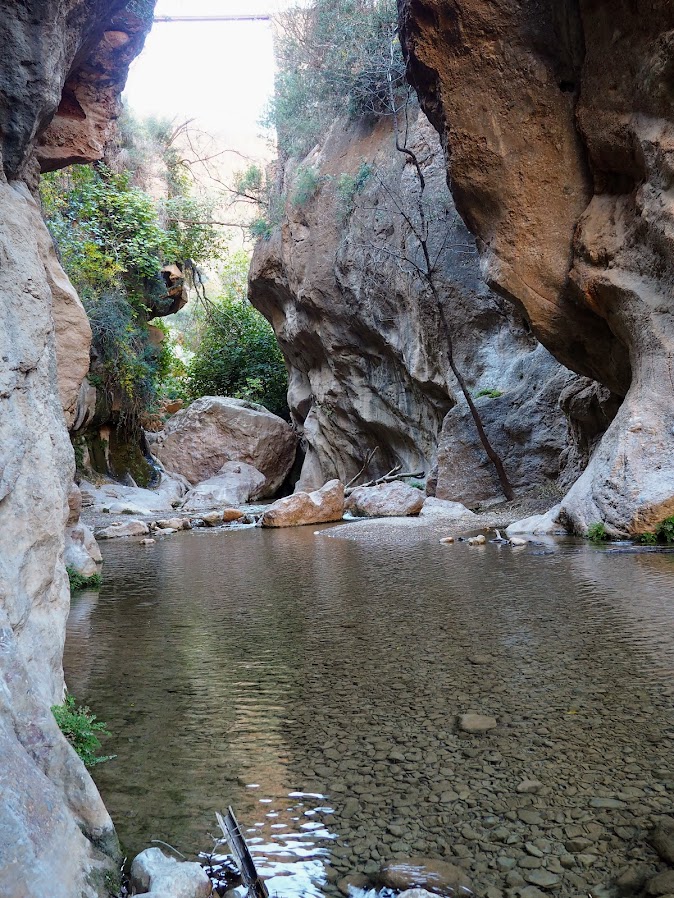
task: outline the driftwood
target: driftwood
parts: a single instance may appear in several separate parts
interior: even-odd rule
[[[226,840],[230,847],[239,867],[243,881],[251,898],[269,898],[268,890],[258,874],[253,860],[232,808],[230,806],[225,817],[216,812],[216,818]]]
[[[409,472],[404,472],[400,471],[401,465],[397,465],[386,474],[380,477],[359,485],[345,488],[345,495],[350,495],[356,489],[378,485],[383,483],[387,483],[408,478],[421,478],[425,476],[425,471]]]
[[[367,456],[365,461],[363,465],[356,475],[345,485],[345,490],[352,486],[355,482],[365,471],[379,448],[378,446],[375,446]]]

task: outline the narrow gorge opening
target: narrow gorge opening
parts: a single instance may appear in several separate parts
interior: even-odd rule
[[[244,4],[172,0],[6,3],[4,55],[0,61],[0,283],[2,287],[0,402],[0,894],[9,898],[244,895],[247,888],[215,817],[233,805],[267,891],[282,898],[423,898],[471,893],[489,898],[642,898],[671,892],[674,823],[671,802],[674,498],[671,357],[671,39],[674,15],[667,0],[654,0],[647,18],[625,0],[610,11],[587,1],[484,4],[479,0],[284,0]]]

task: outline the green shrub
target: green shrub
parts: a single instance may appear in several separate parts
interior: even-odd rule
[[[291,199],[292,204],[296,207],[301,208],[307,205],[316,194],[322,182],[321,176],[316,168],[308,166],[300,166],[297,170],[294,183],[294,188]]]
[[[674,543],[674,516],[670,516],[659,523],[656,529],[656,533],[657,539],[661,542],[669,544]]]
[[[266,216],[259,216],[252,221],[249,226],[250,234],[257,239],[269,239],[273,232],[273,226]]]
[[[593,542],[598,543],[610,539],[603,522],[596,522],[589,526],[587,533],[587,538]]]
[[[66,569],[68,575],[71,592],[87,589],[100,589],[102,581],[100,573],[96,573],[89,577],[84,577],[72,568],[68,566]]]
[[[106,724],[97,720],[95,716],[87,706],[76,707],[74,696],[68,695],[62,705],[54,705],[51,709],[55,719],[63,734],[73,747],[88,769],[100,763],[113,759],[116,755],[98,756],[101,745],[99,737],[110,735],[106,728]]]
[[[205,395],[229,396],[259,403],[270,411],[287,419],[289,415],[287,403],[287,373],[284,361],[271,325],[243,296],[225,296],[214,303],[208,314],[204,328],[187,369],[187,393],[192,400]]]
[[[657,544],[658,538],[656,532],[644,532],[637,537],[637,542],[644,545],[653,545]]]
[[[477,398],[482,397],[487,397],[493,399],[498,398],[503,395],[503,392],[497,389],[493,388],[487,388],[479,391],[476,395]]]
[[[314,0],[310,4],[293,8],[280,15],[281,25],[276,43],[277,71],[274,96],[270,104],[265,123],[276,128],[281,154],[302,158],[340,115],[356,116],[390,114],[388,77],[391,76],[394,96],[399,98],[406,94],[403,57],[398,40],[394,38],[397,19],[396,0]]]
[[[346,221],[353,211],[356,196],[363,190],[372,172],[372,166],[365,162],[362,162],[356,174],[350,175],[346,173],[342,173],[338,179],[336,185],[336,189],[338,200],[338,210],[340,221]]]

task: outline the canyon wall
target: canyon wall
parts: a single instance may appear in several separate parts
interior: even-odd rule
[[[581,533],[594,521],[604,521],[612,535],[641,533],[674,512],[674,412],[672,292],[674,288],[674,8],[669,0],[634,3],[629,0],[531,0],[484,4],[481,0],[399,0],[401,38],[408,62],[408,75],[442,140],[451,190],[461,217],[476,236],[486,282],[525,315],[538,339],[564,364],[626,398],[586,470],[562,502],[562,522]]]
[[[91,778],[54,721],[49,706],[63,701],[62,653],[70,590],[63,562],[64,534],[75,464],[66,426],[75,420],[79,388],[88,368],[90,329],[81,305],[61,268],[33,195],[41,162],[46,169],[99,157],[131,59],[142,47],[152,3],[141,17],[124,3],[95,0],[34,0],[4,3],[0,17],[4,38],[0,69],[0,151],[3,159],[0,180],[0,347],[0,707],[0,894],[9,898],[93,896],[108,893],[103,882],[107,871],[115,871],[118,849],[114,829]]]
[[[256,245],[250,275],[250,299],[273,325],[290,371],[289,405],[307,453],[299,486],[313,489],[335,476],[348,483],[376,448],[363,478],[381,475],[395,466],[427,474],[429,489],[442,498],[472,502],[499,497],[501,489],[479,441],[469,410],[450,370],[437,306],[416,271],[421,251],[414,232],[419,220],[418,183],[413,166],[395,148],[390,119],[339,121],[305,160],[287,164],[283,184],[288,198],[280,228]],[[417,107],[411,106],[408,144],[420,160],[426,183],[424,211],[429,223],[429,246],[436,265],[435,282],[453,338],[455,358],[478,405],[491,441],[502,456],[513,485],[521,489],[571,483],[583,468],[592,447],[615,413],[610,392],[566,370],[537,342],[524,316],[482,282],[476,243],[458,216],[446,185],[445,165],[438,136]],[[306,180],[309,171],[315,188],[311,196],[298,198],[296,184]],[[564,392],[569,420],[559,404]]]

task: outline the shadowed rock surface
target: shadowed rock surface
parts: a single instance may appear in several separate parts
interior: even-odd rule
[[[3,174],[0,184],[0,357],[0,758],[0,893],[8,898],[92,896],[107,893],[102,881],[105,871],[116,868],[117,843],[112,824],[90,776],[58,728],[49,707],[63,699],[62,653],[70,589],[63,561],[74,461],[66,425],[74,420],[80,386],[88,364],[90,329],[82,308],[59,264],[32,193],[38,166],[33,153],[62,99],[64,83],[91,65],[108,30],[127,35],[134,53],[139,50],[148,23],[132,13],[113,23],[124,2],[48,2],[4,3],[0,15],[3,37],[0,71],[0,147]],[[106,118],[115,117],[115,97],[125,80],[130,51],[117,69],[108,71]],[[71,152],[65,139],[52,155],[54,168],[70,159]],[[84,112],[73,127],[72,136],[89,126],[92,118]]]
[[[289,405],[306,451],[299,488],[315,488],[334,476],[348,483],[364,464],[369,452],[378,447],[362,478],[369,480],[400,464],[403,470],[431,473],[439,457],[438,481],[444,483],[442,498],[475,501],[500,495],[463,398],[449,370],[437,309],[405,258],[419,249],[400,209],[415,215],[417,183],[413,169],[395,149],[389,121],[349,123],[338,121],[323,143],[301,163],[320,174],[316,195],[303,205],[292,202],[295,162],[286,167],[285,184],[290,196],[281,228],[256,246],[250,274],[250,300],[272,323],[290,370]],[[476,246],[456,212],[446,186],[444,161],[437,136],[423,114],[412,108],[408,143],[418,156],[426,179],[431,252],[438,256],[437,285],[453,337],[456,361],[474,395],[493,390],[503,398],[478,400],[488,435],[507,459],[507,469],[516,486],[526,489],[561,478],[568,486],[587,463],[587,438],[580,413],[578,427],[571,427],[572,452],[565,451],[570,429],[558,399],[563,390],[578,392],[579,379],[560,366],[534,338],[525,319],[481,281]],[[348,204],[337,188],[342,175],[354,177],[366,162],[371,172],[360,192]],[[433,493],[436,478],[433,474],[428,488]]]
[[[670,374],[674,336],[671,315],[674,268],[672,184],[674,7],[666,0],[637,6],[625,0],[610,4],[588,0],[485,4],[476,0],[400,0],[399,8],[409,76],[428,115],[440,134],[448,163],[449,182],[460,214],[478,240],[487,282],[524,312],[538,338],[561,362],[626,398],[589,466],[561,505],[566,525],[582,533],[592,521],[604,520],[610,534],[643,532],[674,511],[673,429],[674,403]]]

